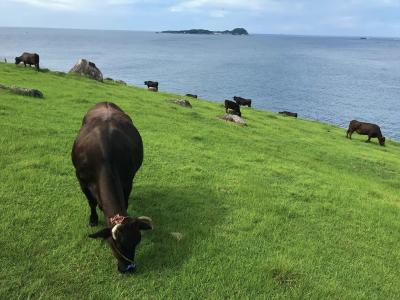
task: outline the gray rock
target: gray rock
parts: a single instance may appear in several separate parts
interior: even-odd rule
[[[182,99],[178,99],[174,101],[174,103],[182,106],[192,108],[192,107],[191,103],[187,100]]]
[[[109,77],[107,77],[103,80],[112,81],[114,81],[114,79]]]
[[[126,82],[125,82],[122,80],[116,80],[115,83],[122,85],[127,85]]]
[[[0,84],[0,88],[3,89],[8,90],[13,93],[21,95],[33,97],[38,98],[43,98],[44,96],[42,92],[36,89],[23,88],[14,86],[9,87],[4,85]]]
[[[157,92],[158,92],[158,88],[154,87],[148,87],[148,91]]]
[[[9,88],[10,91],[17,94],[33,97],[38,98],[42,98],[44,97],[42,92],[36,89],[22,88],[13,86]]]
[[[80,59],[75,65],[69,72],[70,73],[75,73],[80,75],[84,75],[88,76],[93,79],[99,81],[103,81],[103,77],[102,73],[96,66],[93,62],[90,62],[85,59]]]
[[[223,116],[218,117],[221,119],[227,121],[233,122],[243,126],[245,126],[247,125],[243,118],[240,117],[236,115],[231,114],[227,114]]]

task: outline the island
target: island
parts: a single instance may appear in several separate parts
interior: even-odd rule
[[[211,35],[222,34],[241,35],[248,35],[248,33],[246,29],[242,28],[236,28],[232,30],[218,31],[213,31],[202,29],[179,30],[177,31],[170,30],[166,31],[162,31],[161,33],[181,34],[207,34]]]

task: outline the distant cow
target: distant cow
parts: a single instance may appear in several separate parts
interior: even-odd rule
[[[107,227],[88,236],[92,238],[102,238],[108,241],[114,255],[118,261],[118,270],[123,273],[128,272],[133,272],[135,268],[134,260],[135,256],[135,250],[141,239],[141,230],[147,230],[152,229],[152,223],[150,218],[129,216],[127,211],[129,196],[131,192],[133,178],[143,162],[143,146],[141,136],[133,124],[131,118],[116,105],[109,102],[105,102],[97,104],[88,111],[83,120],[81,128],[72,148],[72,160],[80,186],[88,201],[91,212],[89,222],[91,226],[98,226],[97,205],[103,211]]]
[[[228,109],[230,109],[234,111],[237,115],[241,117],[241,115],[240,106],[235,102],[229,100],[225,100],[224,105],[225,105],[226,113],[228,113]]]
[[[368,123],[362,122],[356,120],[352,120],[349,125],[349,127],[347,131],[346,137],[351,139],[352,135],[354,131],[361,135],[367,135],[368,137],[367,141],[365,142],[370,142],[371,137],[372,138],[378,138],[380,146],[384,146],[385,144],[385,137],[383,137],[379,126],[375,124]]]
[[[284,115],[297,118],[298,116],[298,114],[296,113],[291,112],[287,111],[282,111],[278,113]]]
[[[17,57],[15,57],[15,64],[20,64],[21,62],[24,63],[24,66],[28,65],[32,66],[33,64],[39,72],[39,55],[35,53],[28,53],[24,52],[21,56]]]
[[[149,81],[145,81],[144,84],[145,85],[149,88],[154,88],[158,90],[158,87],[159,83],[157,82]]]
[[[233,98],[236,103],[242,106],[246,106],[251,107],[252,100],[250,99],[246,99],[238,96],[234,96]]]
[[[187,97],[196,98],[198,98],[198,96],[193,94],[186,94]]]

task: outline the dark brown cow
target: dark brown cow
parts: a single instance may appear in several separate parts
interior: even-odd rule
[[[95,238],[102,238],[107,240],[111,247],[114,255],[118,261],[118,271],[123,272],[132,272],[135,268],[134,260],[136,247],[141,239],[141,230],[153,229],[151,219],[147,217],[130,217],[127,212],[129,196],[131,192],[133,178],[143,162],[143,146],[141,137],[138,131],[134,126],[130,117],[126,114],[115,104],[107,102],[97,104],[87,112],[83,120],[81,128],[72,149],[72,160],[80,186],[88,201],[91,212],[89,222],[91,226],[98,226],[98,216],[96,210],[96,205],[103,211],[108,227],[88,236]]]
[[[144,84],[145,85],[149,88],[155,88],[158,92],[158,87],[159,83],[158,82],[150,81],[145,81]]]
[[[233,98],[236,103],[242,106],[246,106],[251,107],[252,100],[250,99],[246,99],[241,97],[235,96]]]
[[[21,62],[24,63],[25,68],[27,64],[31,66],[34,65],[39,72],[39,55],[35,53],[28,53],[24,52],[21,56],[17,57],[15,57],[15,64],[20,64]]]
[[[383,137],[379,126],[375,124],[368,123],[362,122],[356,120],[352,120],[349,125],[347,132],[346,137],[351,139],[352,135],[354,131],[361,135],[367,135],[368,137],[367,141],[365,142],[370,142],[371,138],[378,138],[380,146],[384,146],[385,144],[385,137]]]
[[[278,113],[284,115],[297,118],[298,116],[298,114],[296,113],[291,112],[287,111],[282,111]]]
[[[226,111],[226,113],[228,113],[228,109],[230,109],[236,114],[241,117],[241,115],[240,106],[235,102],[229,100],[225,100],[224,104]]]

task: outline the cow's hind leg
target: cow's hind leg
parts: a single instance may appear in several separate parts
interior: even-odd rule
[[[368,136],[368,138],[366,142],[367,143],[369,143],[371,139],[371,136]]]
[[[89,225],[93,227],[98,225],[98,216],[96,210],[97,205],[97,201],[87,186],[79,180],[82,191],[85,195],[88,201],[89,206],[91,210],[90,216],[89,219]]]

